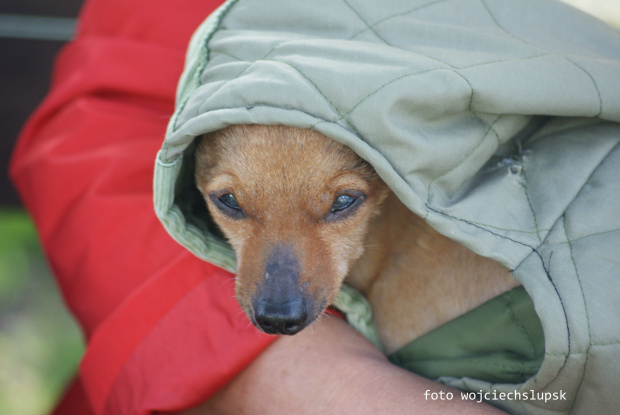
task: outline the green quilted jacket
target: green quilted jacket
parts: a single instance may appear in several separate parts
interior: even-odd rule
[[[547,0],[389,0],[378,2],[359,0],[230,0],[204,22],[194,35],[178,91],[177,107],[156,162],[154,184],[156,212],[172,236],[199,257],[234,272],[236,258],[209,217],[192,181],[194,138],[232,124],[280,124],[313,129],[347,145],[371,163],[404,204],[438,231],[479,253],[502,263],[523,286],[522,292],[513,293],[526,310],[519,315],[516,305],[487,309],[487,316],[510,312],[507,324],[484,323],[486,328],[467,340],[479,343],[471,348],[481,350],[510,323],[514,337],[522,336],[530,364],[518,377],[502,376],[500,367],[514,356],[495,362],[486,375],[451,368],[471,355],[431,356],[416,366],[424,375],[466,391],[485,393],[492,403],[514,414],[618,413],[620,401],[620,207],[620,34],[610,27],[567,6]],[[345,286],[336,305],[346,312],[351,323],[374,341],[372,322],[365,301]],[[438,342],[450,343],[450,335],[416,344],[414,354],[423,355]],[[526,392],[529,398],[500,399],[499,393]],[[451,333],[462,332],[468,323],[461,321]],[[546,393],[549,399],[531,399]]]

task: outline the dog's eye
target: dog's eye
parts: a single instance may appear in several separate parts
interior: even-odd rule
[[[348,208],[354,204],[357,199],[355,197],[348,195],[342,195],[338,197],[337,197],[334,202],[331,209],[331,213],[342,211]]]
[[[228,193],[219,197],[218,200],[224,204],[225,205],[233,209],[241,209],[234,195]]]
[[[241,219],[246,217],[245,212],[243,211],[234,195],[231,193],[218,193],[214,192],[209,194],[209,198],[213,203],[221,212],[230,217],[234,219]]]
[[[358,209],[366,199],[366,195],[362,192],[357,190],[346,190],[346,194],[341,194],[336,197],[329,211],[324,218],[326,221],[330,222],[343,220],[355,214]]]

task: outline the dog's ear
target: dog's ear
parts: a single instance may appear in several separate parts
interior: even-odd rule
[[[217,165],[219,156],[218,147],[220,138],[217,132],[202,135],[195,139],[194,158],[194,174],[195,182],[199,189],[201,189],[206,185],[213,175],[214,169]]]
[[[241,154],[236,144],[238,140],[248,136],[248,126],[242,125],[232,125],[220,130],[214,131],[195,138],[194,158],[195,160],[195,178],[198,185],[206,183],[214,173],[214,169],[219,165],[221,160],[226,158],[235,159]]]
[[[198,176],[204,174],[208,170],[214,165],[213,160],[210,159],[213,157],[208,157],[209,152],[207,146],[208,148],[208,139],[206,134],[195,138],[194,160],[195,158],[195,172],[197,180]]]

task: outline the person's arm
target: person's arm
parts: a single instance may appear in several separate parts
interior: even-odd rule
[[[183,415],[218,414],[306,414],[329,413],[364,415],[413,413],[420,414],[502,414],[503,412],[487,404],[461,400],[459,391],[431,381],[404,370],[390,363],[381,352],[346,323],[338,318],[323,317],[313,326],[294,336],[284,336],[273,343],[238,376],[203,405],[188,411]],[[453,394],[451,400],[431,400],[430,393],[441,392]]]

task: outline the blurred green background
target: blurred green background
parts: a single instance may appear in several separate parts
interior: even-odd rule
[[[39,415],[48,413],[53,407],[69,380],[74,376],[84,349],[82,335],[77,325],[66,309],[40,248],[34,226],[26,213],[17,209],[1,209],[0,214],[0,414],[13,415]]]
[[[43,415],[51,412],[67,383],[74,375],[84,350],[82,335],[66,308],[40,248],[34,226],[22,207],[7,175],[9,157],[20,130],[27,118],[42,100],[47,91],[54,57],[72,35],[76,18],[83,0],[0,0],[0,82],[2,89],[0,96],[0,117],[2,124],[0,131],[0,415]]]

